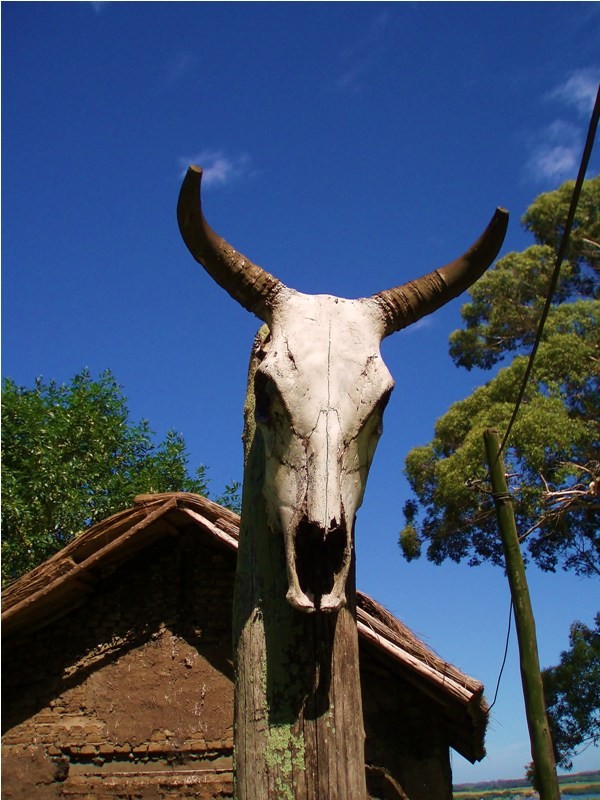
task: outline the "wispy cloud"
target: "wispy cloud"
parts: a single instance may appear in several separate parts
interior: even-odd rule
[[[435,323],[435,319],[431,316],[427,316],[422,318],[415,323],[409,326],[403,330],[403,335],[413,335],[419,331],[432,327]]]
[[[563,82],[547,93],[544,99],[547,103],[557,107],[559,114],[548,124],[530,137],[529,147],[530,153],[526,166],[528,177],[540,183],[549,184],[556,184],[575,177],[581,156],[588,120],[594,104],[600,78],[600,70],[596,68],[577,70],[569,75]]]
[[[197,59],[195,54],[188,50],[184,50],[177,53],[172,57],[167,65],[165,79],[167,84],[171,84],[177,81],[190,72],[197,65]]]
[[[548,100],[557,100],[567,105],[574,107],[579,115],[587,119],[592,112],[600,81],[600,69],[582,69],[573,73],[560,85],[548,94]]]
[[[341,50],[339,54],[339,64],[337,74],[334,78],[332,88],[337,91],[346,92],[357,92],[362,88],[364,79],[376,64],[380,53],[385,49],[385,37],[389,24],[389,12],[382,11],[372,17],[362,36]]]
[[[563,120],[555,120],[533,138],[530,155],[527,165],[529,175],[539,181],[556,183],[575,176],[582,149],[583,134],[580,128]]]
[[[232,157],[225,154],[221,151],[204,150],[191,157],[181,157],[179,160],[182,176],[190,164],[196,164],[202,167],[203,171],[202,183],[205,188],[223,186],[251,177],[255,174],[250,157],[245,154]]]

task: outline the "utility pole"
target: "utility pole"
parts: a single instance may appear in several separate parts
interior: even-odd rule
[[[506,480],[504,463],[501,452],[499,435],[496,430],[489,429],[484,432],[484,440],[499,528],[503,546],[506,568],[513,604],[520,657],[520,666],[524,700],[537,786],[541,800],[560,800],[560,795],[552,743],[547,717],[539,662],[535,624],[515,520],[513,507]]]

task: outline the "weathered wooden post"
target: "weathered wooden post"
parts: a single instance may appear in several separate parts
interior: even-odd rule
[[[358,645],[355,614],[354,566],[351,563],[344,586],[347,603],[332,613],[303,613],[285,599],[288,590],[285,541],[269,525],[267,504],[263,492],[267,455],[265,438],[256,424],[257,405],[266,401],[253,391],[258,368],[270,343],[270,332],[266,326],[259,332],[252,352],[245,415],[245,476],[235,601],[234,638],[236,650],[235,754],[237,798],[251,800],[266,798],[365,798],[364,737],[358,664]],[[304,544],[310,551],[296,553],[299,585],[309,592],[305,571],[313,565],[301,563],[313,556],[323,560],[321,575],[315,575],[312,589],[316,602],[322,601],[326,583],[325,570],[329,569],[329,581],[341,564],[339,544],[332,540],[331,545],[307,539]]]
[[[207,225],[200,206],[201,169],[190,166],[180,193],[177,216],[182,236],[191,253],[230,295],[267,324],[259,333],[252,351],[245,416],[245,471],[234,619],[236,799],[241,800],[358,800],[365,798],[364,743],[356,630],[353,531],[356,511],[360,506],[372,457],[382,430],[382,414],[394,384],[380,354],[380,340],[431,313],[469,287],[493,261],[504,239],[508,214],[499,208],[483,235],[461,258],[410,283],[356,301],[325,295],[311,296],[296,292],[234,250]]]

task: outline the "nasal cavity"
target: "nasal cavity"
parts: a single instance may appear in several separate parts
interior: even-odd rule
[[[339,525],[335,519],[331,520],[329,529],[326,533],[323,528],[313,524],[305,517],[298,526],[295,537],[295,562],[298,581],[303,592],[314,599],[315,608],[319,609],[322,596],[330,594],[335,586],[336,580],[344,565],[347,540],[347,533],[344,525]]]

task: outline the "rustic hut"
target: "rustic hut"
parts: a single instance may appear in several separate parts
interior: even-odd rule
[[[239,517],[200,496],[178,493],[137,497],[135,506],[90,528],[52,558],[8,587],[3,595],[3,798],[141,799],[192,798],[203,800],[232,797],[233,703],[231,619]],[[409,798],[413,800],[446,800],[452,797],[450,747],[472,762],[482,759],[487,709],[480,684],[441,659],[374,600],[358,592],[358,620],[368,786],[371,798]]]

